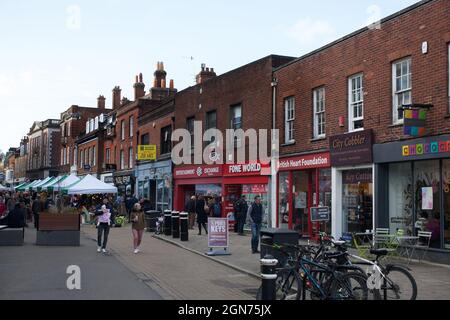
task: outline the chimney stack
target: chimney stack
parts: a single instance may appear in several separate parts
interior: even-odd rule
[[[145,84],[141,81],[143,80],[142,73],[138,74],[140,75],[136,75],[136,81],[133,87],[134,87],[134,99],[137,100],[145,95]]]
[[[102,95],[100,95],[97,99],[98,104],[97,102],[98,109],[103,109],[101,110],[105,109],[105,100],[106,100],[104,96]]]
[[[196,76],[196,83],[199,84],[203,83],[208,80],[213,78],[216,77],[216,73],[214,72],[214,68],[205,67],[207,66],[204,64],[202,64],[200,73]]]
[[[115,86],[113,90],[113,94],[112,105],[113,109],[120,107],[121,103],[121,90],[119,86]]]
[[[162,81],[163,79],[165,84],[165,82],[167,73],[164,70],[164,66],[163,62],[158,62],[157,65],[157,69],[154,73],[154,87],[157,88],[162,88]]]

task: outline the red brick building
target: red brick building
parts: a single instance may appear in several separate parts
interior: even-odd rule
[[[94,170],[84,170],[83,164],[88,161],[79,161],[77,160],[84,158],[84,148],[78,149],[77,142],[78,139],[85,136],[88,132],[92,132],[95,126],[98,128],[101,123],[99,120],[103,119],[110,110],[105,108],[105,100],[104,96],[99,96],[97,100],[97,106],[96,108],[73,105],[61,114],[61,124],[60,122],[61,139],[59,149],[60,157],[59,170],[60,174],[68,174],[72,172],[78,172],[82,175],[90,172],[98,175],[99,171],[97,166],[95,166]],[[97,151],[96,156],[91,162],[99,163],[97,157]]]
[[[282,65],[295,58],[271,55],[248,64],[218,76],[210,69],[203,65],[201,70],[197,77],[197,84],[178,93],[175,98],[175,128],[187,128],[195,140],[194,125],[196,120],[202,124],[201,133],[209,129],[218,129],[226,139],[226,130],[268,129],[272,128],[272,93],[271,86],[273,69]],[[263,196],[263,202],[267,205],[269,193],[268,187],[270,171],[267,166],[261,166],[258,162],[249,170],[242,164],[233,167],[224,163],[230,160],[229,156],[233,155],[237,161],[237,151],[244,151],[248,163],[248,144],[238,140],[231,154],[226,156],[224,146],[217,145],[209,152],[210,158],[206,164],[201,158],[199,163],[194,163],[194,157],[203,155],[203,147],[206,143],[198,149],[193,148],[187,151],[193,164],[188,165],[177,165],[174,169],[174,209],[183,210],[186,202],[192,194],[199,194],[217,196],[222,202],[222,215],[225,216],[232,211],[232,204],[240,194],[247,194],[249,199],[257,194]],[[215,157],[221,155],[218,161]]]
[[[277,222],[279,226],[295,228],[303,235],[314,236],[319,228],[331,231],[337,237],[353,232],[363,232],[378,227],[390,228],[391,233],[403,228],[408,235],[417,233],[417,223],[423,215],[439,224],[440,231],[434,231],[435,248],[450,248],[450,219],[444,213],[450,205],[450,197],[440,192],[450,181],[446,174],[450,168],[450,152],[443,146],[449,138],[449,80],[450,2],[445,0],[431,0],[418,3],[382,20],[378,27],[364,28],[295,60],[273,72],[276,79],[276,125],[280,129],[282,158],[280,163]],[[420,125],[425,128],[426,134],[419,137],[404,130],[404,117],[418,115],[421,110],[427,111],[426,122]],[[327,206],[331,208],[331,223],[311,223],[310,207]],[[431,186],[433,191],[427,195],[433,204],[426,210],[416,191]],[[416,150],[417,145],[439,146],[432,152],[420,149],[419,155]],[[406,111],[398,110],[401,106],[411,108]],[[432,104],[431,109],[424,108],[424,104]]]
[[[154,73],[154,80],[153,85],[146,94],[142,74],[136,77],[136,81],[134,85],[134,100],[130,102],[127,98],[120,99],[120,88],[116,87],[113,91],[113,111],[111,115],[111,122],[108,127],[107,132],[108,140],[105,145],[104,149],[105,155],[112,153],[116,169],[113,174],[114,182],[119,189],[119,193],[129,195],[134,194],[136,190],[135,163],[140,136],[138,126],[138,120],[139,114],[148,110],[159,104],[164,100],[176,94],[172,79],[167,87],[166,84],[166,73],[163,62],[158,62],[156,71]],[[121,101],[120,106],[117,101]]]

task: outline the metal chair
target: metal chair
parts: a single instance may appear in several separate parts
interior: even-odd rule
[[[418,239],[417,243],[413,248],[413,253],[410,255],[412,256],[415,250],[419,249],[423,251],[422,255],[419,258],[419,263],[424,258],[427,253],[430,246],[432,234],[432,232],[424,231],[419,231],[418,234],[419,239]]]
[[[372,247],[369,241],[369,244],[364,244],[364,243],[361,239],[360,240],[356,234],[352,234],[353,242],[353,244],[355,248],[358,252],[358,255],[363,258],[368,258],[370,250]]]

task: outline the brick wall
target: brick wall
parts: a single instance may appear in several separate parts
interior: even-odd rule
[[[280,130],[281,141],[284,142],[284,110],[283,101],[286,97],[294,96],[296,102],[295,145],[281,147],[281,152],[287,154],[328,148],[328,139],[313,141],[313,101],[312,90],[323,85],[326,91],[326,134],[327,138],[333,135],[348,132],[348,77],[358,73],[364,73],[364,129],[374,129],[376,143],[381,143],[405,138],[402,126],[393,126],[392,113],[392,62],[405,57],[412,57],[412,98],[414,103],[432,103],[435,107],[428,113],[427,126],[428,134],[433,135],[450,132],[450,118],[446,117],[448,113],[448,46],[450,39],[450,0],[436,0],[425,4],[383,23],[380,30],[367,30],[322,50],[305,57],[275,72],[274,76],[278,79],[277,98],[277,126]],[[422,54],[422,41],[428,41],[429,53]],[[341,115],[345,118],[345,127],[339,127],[338,120]]]

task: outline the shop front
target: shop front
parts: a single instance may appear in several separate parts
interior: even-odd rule
[[[428,231],[432,233],[431,242],[431,247],[438,259],[439,253],[445,257],[446,262],[450,262],[450,134],[432,137],[374,145],[374,157],[377,186],[376,209],[377,215],[376,226],[389,228],[392,234],[401,229],[407,235],[417,236],[418,231]]]
[[[200,165],[176,167],[173,172],[174,184],[174,209],[182,212],[185,208],[185,205],[192,195],[198,195],[222,197],[222,165]]]
[[[223,165],[223,216],[231,217],[234,211],[234,205],[235,201],[245,194],[248,205],[251,205],[257,195],[259,196],[264,209],[263,227],[268,227],[270,222],[269,215],[269,196],[270,198],[269,190],[270,164],[254,163],[247,164],[227,164]]]
[[[316,238],[319,231],[331,232],[331,221],[311,222],[311,208],[318,207],[326,207],[331,208],[331,175],[330,154],[327,152],[307,154],[292,157],[280,158],[278,166],[277,209],[277,228],[297,230],[300,236],[306,238]]]
[[[140,163],[136,168],[136,194],[138,198],[144,198],[150,201],[151,210],[157,210],[162,212],[165,210],[172,210],[172,160],[165,160],[167,161],[149,162]]]
[[[114,185],[114,180],[113,173],[107,173],[105,174],[101,174],[100,176],[100,180],[105,183],[109,184]]]
[[[259,163],[253,163],[251,164],[224,164],[210,165],[188,166],[178,167],[174,169],[174,205],[176,210],[184,210],[186,203],[192,195],[200,195],[217,198],[221,201],[222,213],[223,217],[229,217],[233,211],[233,204],[241,195],[245,194],[249,205],[254,200],[255,196],[260,196],[265,210],[266,218],[268,218],[269,202],[269,194],[268,190],[270,173],[270,165],[266,165]]]
[[[113,174],[114,184],[118,189],[118,195],[125,197],[128,197],[133,195],[135,190],[135,178],[134,171],[129,170],[131,171],[126,171],[116,172]]]
[[[351,234],[365,232],[368,230],[372,231],[374,224],[374,210],[373,205],[374,193],[373,154],[372,150],[373,138],[372,130],[364,130],[331,137],[330,139],[331,175],[332,186],[331,205],[331,215],[333,223],[331,227],[332,235],[337,238],[343,237],[347,239],[351,239]]]

